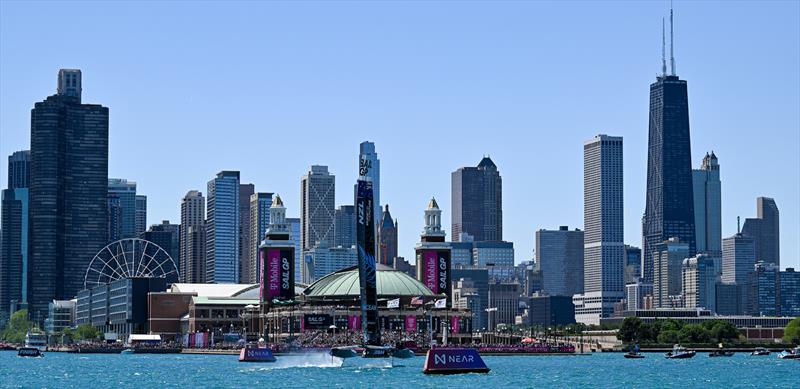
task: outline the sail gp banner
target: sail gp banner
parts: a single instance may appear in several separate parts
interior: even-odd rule
[[[423,282],[434,294],[446,294],[448,297],[451,296],[451,277],[450,250],[435,250],[429,249],[423,251],[422,255],[423,263]]]
[[[272,299],[289,300],[294,298],[294,252],[293,248],[262,248],[260,252],[261,258],[260,257],[262,274],[260,285],[261,295],[262,301],[271,301]]]

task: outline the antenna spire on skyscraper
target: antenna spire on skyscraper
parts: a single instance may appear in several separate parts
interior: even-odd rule
[[[675,70],[674,47],[673,24],[673,15],[672,2],[670,2],[670,59],[671,71],[671,75],[675,76],[676,74]]]
[[[663,17],[662,18],[662,76],[666,75],[666,66],[665,47],[665,21]]]

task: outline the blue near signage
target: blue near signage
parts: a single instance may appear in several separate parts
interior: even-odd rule
[[[490,370],[486,365],[476,350],[471,348],[444,348],[440,349],[432,349],[427,352],[423,373],[428,374],[450,374],[473,373],[488,373]]]
[[[251,348],[245,348],[241,349],[239,359],[240,362],[275,362],[276,360],[271,349],[266,347],[253,347]]]

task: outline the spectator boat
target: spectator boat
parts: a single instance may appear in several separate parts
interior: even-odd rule
[[[800,359],[800,346],[796,347],[791,351],[784,350],[778,355],[780,359]]]
[[[758,347],[753,351],[752,350],[751,355],[756,356],[765,356],[770,354],[770,351],[767,349],[763,347]]]
[[[643,354],[639,352],[639,346],[637,343],[634,347],[633,345],[630,350],[624,356],[625,358],[630,359],[641,359],[646,357]]]
[[[688,350],[678,344],[675,344],[672,351],[665,353],[665,357],[669,359],[685,359],[694,357],[696,353],[692,350]]]

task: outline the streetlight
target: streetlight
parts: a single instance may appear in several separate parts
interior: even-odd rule
[[[336,345],[336,340],[335,335],[336,337],[336,332],[337,326],[334,324],[333,324],[329,326],[329,329],[332,329],[333,333],[333,336],[332,347],[335,347]]]

